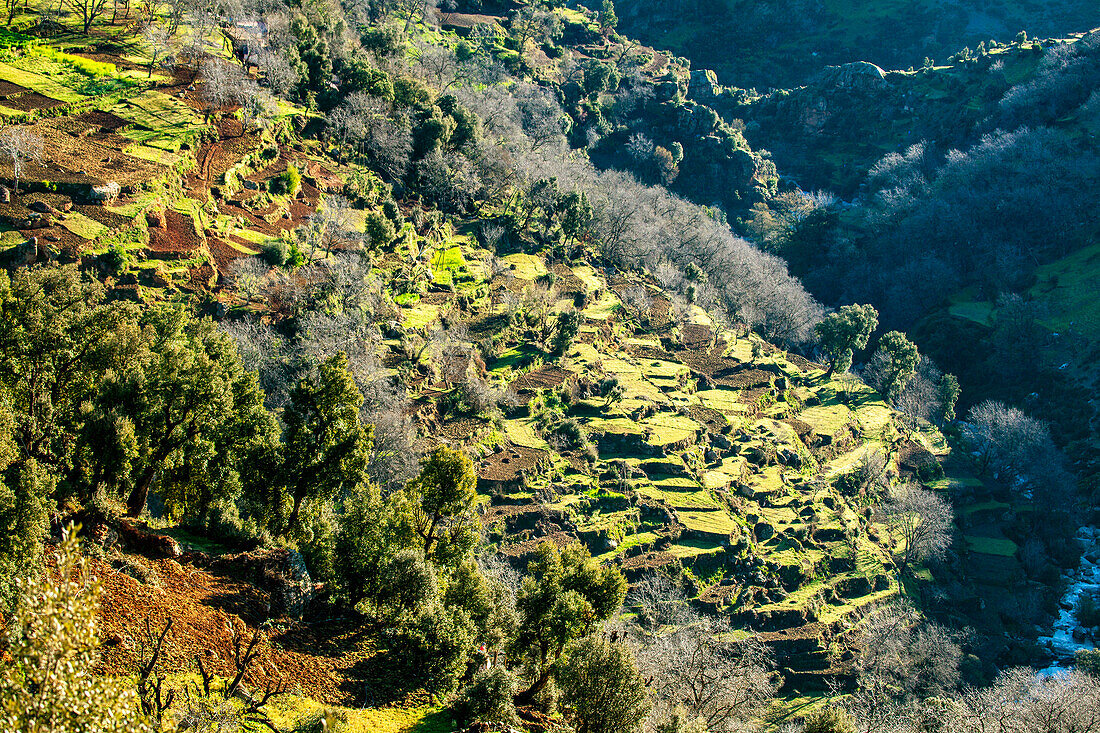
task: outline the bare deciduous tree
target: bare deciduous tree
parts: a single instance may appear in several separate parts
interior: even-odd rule
[[[29,162],[43,163],[44,159],[44,140],[28,126],[9,126],[0,131],[0,156],[10,160],[13,168],[15,193],[19,192],[19,182],[25,165]]]
[[[93,22],[102,14],[105,9],[107,0],[65,0],[65,2],[79,17],[82,23],[83,33],[87,35]]]
[[[919,484],[909,483],[894,488],[889,499],[882,507],[892,531],[901,533],[903,545],[900,550],[899,559],[902,570],[907,569],[913,561],[940,558],[950,545],[953,520],[953,512],[950,504],[932,491],[922,488]]]
[[[918,725],[907,727],[909,722],[923,716],[923,700],[953,691],[959,680],[958,667],[962,652],[950,633],[935,624],[922,622],[919,613],[906,603],[898,602],[872,610],[859,624],[859,652],[855,663],[859,676],[856,690],[849,699],[847,706],[861,731],[925,730]]]
[[[1093,675],[1076,671],[1052,676],[1036,675],[1033,669],[1019,668],[1006,671],[989,688],[967,689],[952,703],[947,729],[959,733],[1031,733],[1035,731],[1056,731],[1060,733],[1088,733],[1100,730],[1100,679]]]
[[[708,731],[720,732],[736,730],[738,725],[756,716],[774,695],[777,687],[771,650],[756,636],[735,642],[724,639],[723,634],[729,634],[731,628],[716,620],[696,616],[669,633],[655,637],[638,652],[645,675],[652,677],[651,687],[656,693],[658,716],[666,716],[678,707],[704,720]]]

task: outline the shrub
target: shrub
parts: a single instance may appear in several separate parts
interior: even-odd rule
[[[563,712],[578,733],[622,733],[639,730],[649,710],[645,682],[639,673],[629,649],[597,637],[588,637],[571,644],[567,653],[569,662],[556,668],[555,676],[562,693]]]
[[[261,248],[263,257],[266,262],[273,266],[282,266],[286,264],[290,255],[290,246],[284,239],[277,239],[266,242]]]
[[[513,674],[504,668],[499,666],[487,671],[483,670],[478,672],[471,683],[460,692],[452,708],[456,720],[464,726],[476,722],[514,727],[519,724],[513,700],[518,688]]]
[[[1076,651],[1074,658],[1074,668],[1079,671],[1094,675],[1100,675],[1100,650],[1096,649],[1080,649]]]
[[[849,717],[845,711],[839,708],[827,706],[807,716],[805,722],[804,733],[854,733],[854,727]]]
[[[403,665],[406,678],[433,694],[446,695],[454,690],[465,671],[474,633],[473,627],[467,615],[461,610],[444,608],[441,604],[435,603],[418,609],[417,614],[406,618],[398,628],[391,650],[394,660]]]
[[[125,250],[117,246],[111,245],[103,256],[103,260],[110,273],[116,275],[126,270],[131,262],[132,258]]]
[[[269,188],[271,193],[293,197],[298,193],[301,183],[301,175],[297,168],[292,164],[288,164],[286,171],[285,171],[270,181]]]

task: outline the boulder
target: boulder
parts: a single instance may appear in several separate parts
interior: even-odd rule
[[[5,186],[0,186],[0,203],[10,203],[11,199],[11,193],[9,189]]]
[[[284,615],[296,618],[300,617],[314,596],[316,588],[300,555],[295,551],[284,548],[259,548],[248,552],[217,557],[210,564],[210,569],[220,570],[242,578],[270,594],[270,611],[275,616]]]
[[[131,551],[148,557],[176,559],[184,553],[177,540],[169,536],[161,535],[151,531],[143,524],[133,523],[125,521],[117,525],[118,536],[124,546]]]
[[[720,90],[716,75],[713,70],[705,69],[700,69],[691,71],[689,82],[689,94],[693,97],[703,100],[710,100],[717,96]]]
[[[112,201],[118,197],[121,191],[120,185],[116,181],[111,181],[104,184],[92,187],[90,194],[91,201],[102,203],[106,203]]]
[[[163,209],[155,208],[146,212],[146,219],[148,226],[163,230],[167,229],[166,215]]]
[[[872,63],[864,61],[858,61],[836,66],[829,66],[819,74],[816,81],[821,86],[860,90],[877,90],[886,87],[886,74],[883,69]]]

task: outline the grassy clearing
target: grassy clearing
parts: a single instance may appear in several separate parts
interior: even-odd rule
[[[1018,549],[1018,545],[1009,539],[972,535],[965,535],[964,538],[970,551],[976,553],[1006,557],[1014,557]]]
[[[542,258],[534,255],[518,253],[520,254],[512,254],[501,258],[517,278],[534,281],[539,276],[547,274],[547,270],[544,262]]]
[[[59,222],[61,226],[76,235],[85,239],[93,240],[107,232],[108,227],[88,217],[76,212],[70,212],[65,215],[65,220]]]
[[[798,414],[798,419],[809,424],[816,434],[830,436],[835,435],[843,429],[852,419],[852,411],[833,397],[821,405],[806,408]]]
[[[728,535],[738,530],[738,525],[725,511],[678,511],[677,515],[681,523],[690,530],[713,535]]]
[[[1096,306],[1096,283],[1100,281],[1100,241],[1052,263],[1036,269],[1037,284],[1030,290],[1032,295],[1044,302],[1049,313],[1047,324],[1056,330],[1061,331],[1075,330],[1095,339],[1100,337],[1100,310]]]
[[[435,707],[421,707],[403,708],[399,707],[354,709],[337,707],[328,709],[347,719],[347,726],[340,729],[351,733],[451,733],[453,729],[449,715]],[[273,722],[281,729],[288,729],[327,708],[311,700],[295,696],[287,696],[279,699],[271,705]]]
[[[12,82],[49,97],[67,103],[74,103],[84,100],[85,96],[64,85],[58,83],[46,75],[22,69],[7,63],[0,62],[0,79]]]

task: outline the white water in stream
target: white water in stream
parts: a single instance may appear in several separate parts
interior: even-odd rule
[[[1076,616],[1076,611],[1082,597],[1100,593],[1100,555],[1096,554],[1098,533],[1096,528],[1086,526],[1077,531],[1076,540],[1082,544],[1083,554],[1078,567],[1066,575],[1069,584],[1059,604],[1059,614],[1053,625],[1052,634],[1039,637],[1038,641],[1049,649],[1055,658],[1055,662],[1041,673],[1052,674],[1067,669],[1071,666],[1074,653],[1080,649],[1092,649],[1097,646],[1090,637],[1078,631],[1078,639],[1073,636],[1079,625]]]

